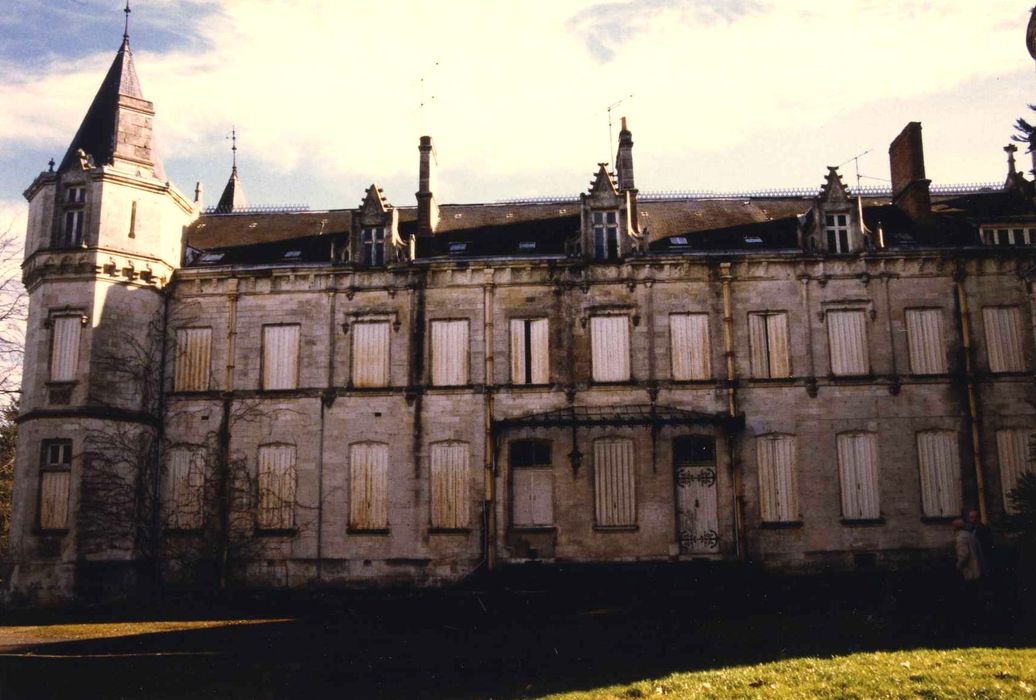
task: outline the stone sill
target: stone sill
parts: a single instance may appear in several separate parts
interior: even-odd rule
[[[759,527],[761,529],[775,530],[786,529],[796,529],[804,527],[803,521],[799,520],[793,521],[766,521],[760,522]]]
[[[433,528],[428,529],[428,534],[443,534],[447,535],[451,534],[462,535],[466,535],[471,533],[471,528]]]
[[[259,537],[294,537],[298,535],[298,528],[266,529],[256,528],[255,530],[255,535]]]
[[[855,526],[878,526],[886,524],[886,520],[883,516],[878,518],[860,519],[841,519],[841,523],[846,526],[854,527]]]
[[[189,538],[200,537],[204,534],[203,529],[199,527],[200,528],[165,528],[162,533],[168,537],[183,538]]]
[[[362,536],[366,535],[375,536],[382,536],[390,534],[390,528],[356,528],[350,527],[345,531],[350,535],[357,535]]]
[[[626,525],[610,526],[594,525],[592,529],[596,532],[607,533],[636,532],[640,530],[638,525]]]
[[[521,534],[522,533],[557,533],[557,527],[552,525],[547,525],[539,526],[531,525],[529,526],[512,526],[509,530],[509,532]]]
[[[920,521],[925,524],[948,524],[959,517],[959,515],[950,515],[948,516],[921,516]]]

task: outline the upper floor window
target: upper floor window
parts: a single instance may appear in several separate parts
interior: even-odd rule
[[[980,231],[981,240],[984,245],[1003,246],[1036,245],[1036,229],[1027,227],[983,226]]]
[[[390,323],[386,321],[364,320],[352,324],[352,378],[354,386],[364,388],[386,387],[389,383],[389,355]]]
[[[431,348],[431,383],[436,386],[454,386],[467,384],[469,380],[469,320],[437,320],[431,322],[432,339]]]
[[[364,266],[371,267],[377,267],[385,265],[385,230],[382,226],[372,228],[363,228],[361,232],[361,261]]]
[[[592,215],[592,224],[594,251],[594,259],[601,260],[617,259],[619,255],[618,248],[618,211],[594,211]]]
[[[83,317],[79,315],[54,316],[51,320],[51,335],[50,382],[71,382],[76,380],[80,341],[80,331],[83,324]]]
[[[866,312],[862,309],[829,310],[826,315],[830,350],[831,372],[836,376],[867,375],[870,371],[866,325]]]
[[[631,376],[630,359],[629,317],[625,315],[601,315],[590,318],[592,379],[596,382],[616,382],[629,381]]]
[[[983,307],[983,319],[985,327],[985,335],[990,371],[995,373],[1025,371],[1022,319],[1019,307],[1009,306]]]
[[[765,378],[774,378],[789,377],[791,373],[790,365],[787,312],[760,312],[748,313],[752,377]]]
[[[300,326],[296,325],[263,325],[262,350],[262,388],[267,390],[286,389],[294,389],[298,386]]]
[[[83,223],[83,209],[70,209],[65,211],[62,240],[60,244],[64,247],[74,247],[80,245],[82,241]]]
[[[937,308],[906,309],[905,314],[911,373],[920,375],[942,374],[947,372],[945,337],[943,329],[942,310]]]
[[[711,356],[708,321],[708,315],[703,313],[670,315],[671,365],[673,379],[681,381],[692,380],[708,380],[711,376]]]
[[[849,242],[849,218],[848,214],[827,214],[825,217],[825,232],[827,244],[828,252],[845,253],[850,251]]]
[[[549,327],[547,318],[539,319],[512,319],[510,323],[511,339],[511,375],[513,384],[549,384],[548,356],[549,341],[548,337]]]
[[[66,190],[66,195],[65,202],[68,204],[81,204],[85,202],[85,187],[81,186],[69,186]]]
[[[61,531],[67,529],[69,510],[69,500],[71,481],[72,442],[68,440],[45,440],[42,444],[42,454],[40,472],[38,510],[38,520],[40,529],[44,531]]]
[[[209,389],[211,346],[212,333],[211,328],[182,328],[177,330],[174,384],[174,391],[205,391]]]

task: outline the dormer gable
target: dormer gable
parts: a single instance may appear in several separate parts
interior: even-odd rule
[[[613,174],[608,171],[606,162],[600,164],[588,191],[580,196],[582,225],[577,252],[588,259],[600,261],[618,260],[629,256],[639,250],[641,238],[635,227],[635,208],[632,191],[620,192]]]
[[[865,240],[865,232],[861,230],[857,205],[850,191],[842,179],[837,167],[829,166],[824,182],[814,202],[813,215],[810,219],[811,229],[806,231],[805,248],[825,252],[829,254],[847,254],[857,252],[864,248]]]
[[[361,268],[378,268],[406,261],[407,248],[399,233],[399,211],[386,200],[382,189],[373,184],[365,190],[364,198],[354,216],[349,248],[350,252],[349,258],[352,263]]]

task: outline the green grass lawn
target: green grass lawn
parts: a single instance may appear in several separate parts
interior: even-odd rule
[[[615,698],[667,697],[684,698],[946,698],[1036,698],[1036,649],[963,648],[950,650],[920,650],[885,653],[863,653],[827,658],[804,658],[717,670],[674,674],[656,679],[548,696],[553,699],[576,700]]]

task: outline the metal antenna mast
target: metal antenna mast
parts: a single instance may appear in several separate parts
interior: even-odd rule
[[[625,97],[618,100],[607,107],[608,123],[609,134],[608,141],[608,147],[606,151],[608,157],[606,161],[610,162],[611,155],[611,151],[613,144],[613,138],[612,133],[613,129],[612,116],[612,110],[628,99],[632,98],[634,94],[630,94]]]

